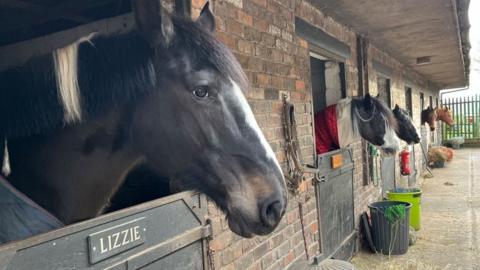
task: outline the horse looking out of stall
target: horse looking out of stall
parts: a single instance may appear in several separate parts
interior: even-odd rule
[[[316,150],[317,154],[322,154],[337,149],[346,147],[352,143],[362,138],[377,146],[387,155],[395,154],[399,148],[399,141],[396,135],[397,126],[397,122],[391,110],[382,101],[367,94],[364,98],[348,98],[340,100],[337,104],[331,105],[315,114],[315,126]]]
[[[413,123],[413,121],[411,117],[407,111],[401,108],[396,104],[392,111],[394,116],[397,121],[398,127],[397,132],[397,136],[408,144],[416,144],[420,142],[420,137],[417,129]]]
[[[444,122],[445,123],[449,126],[454,126],[455,122],[451,113],[451,112],[448,107],[438,107],[434,110],[430,105],[429,107],[421,112],[421,125],[428,123],[429,126],[431,131],[434,131],[436,127],[436,121],[439,120]]]
[[[146,166],[157,175],[169,178],[185,188],[198,190],[208,195],[225,212],[231,230],[241,236],[265,235],[273,231],[285,213],[287,198],[284,176],[275,155],[260,129],[243,92],[249,88],[246,77],[240,65],[228,48],[214,37],[215,21],[207,3],[196,21],[171,15],[161,8],[158,0],[137,0],[132,3],[138,29],[125,34],[103,35],[92,35],[64,48],[31,60],[23,66],[8,70],[0,74],[2,89],[0,93],[0,132],[8,141],[12,172],[8,179],[12,185],[66,224],[99,216],[128,173],[138,166]]]

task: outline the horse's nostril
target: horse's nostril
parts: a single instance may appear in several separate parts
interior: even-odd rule
[[[261,219],[264,225],[268,227],[275,227],[278,223],[283,215],[284,211],[284,206],[281,201],[277,200],[274,201],[270,203],[265,203],[262,207],[261,215]]]

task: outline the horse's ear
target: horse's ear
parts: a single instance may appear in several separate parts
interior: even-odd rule
[[[138,29],[149,43],[152,47],[162,46],[166,47],[174,37],[174,28],[170,14],[162,7],[161,0],[132,0],[132,6],[137,26]]]
[[[366,109],[370,109],[374,106],[372,98],[369,93],[367,93],[364,98],[363,102]]]
[[[209,2],[206,2],[206,3],[202,9],[200,15],[197,20],[196,22],[202,27],[210,32],[214,32],[215,30],[215,18],[209,7]]]

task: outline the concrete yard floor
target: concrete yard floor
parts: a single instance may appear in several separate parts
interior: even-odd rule
[[[455,151],[453,160],[443,168],[433,170],[434,178],[424,179],[422,187],[422,198],[421,229],[416,233],[417,241],[415,245],[411,246],[406,254],[392,257],[360,251],[352,260],[356,270],[364,270],[480,270],[480,148],[467,148]]]

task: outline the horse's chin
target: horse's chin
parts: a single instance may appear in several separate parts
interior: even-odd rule
[[[239,215],[231,215],[229,212],[226,217],[228,222],[229,227],[231,231],[240,236],[246,238],[251,238],[257,235],[266,235],[272,232],[274,228],[269,229],[261,224],[251,224],[244,218]]]
[[[239,220],[235,220],[235,221],[230,217],[227,216],[228,224],[231,231],[240,236],[246,238],[252,238],[255,234],[251,232],[243,222]]]

